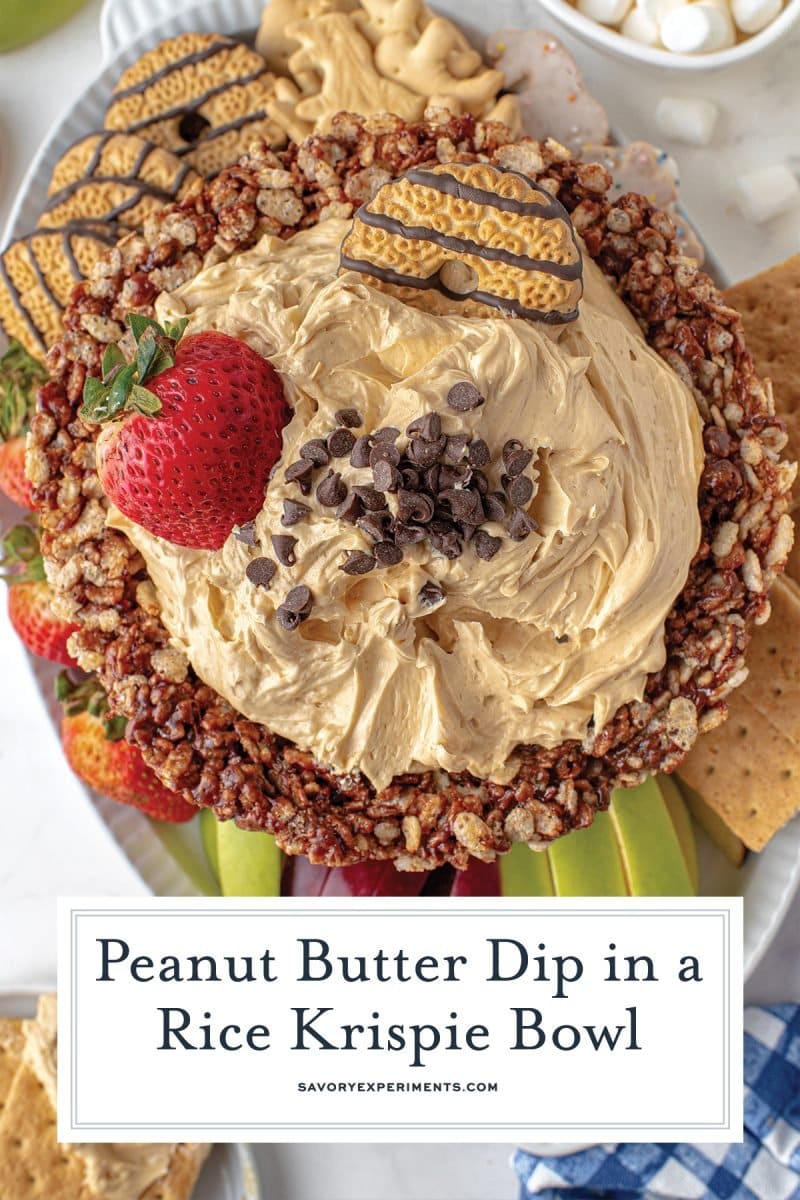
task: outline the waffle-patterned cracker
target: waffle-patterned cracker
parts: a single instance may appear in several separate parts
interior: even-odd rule
[[[263,139],[271,145],[284,144],[286,135],[269,117],[266,110],[274,92],[274,78],[262,57],[249,47],[223,35],[189,32],[162,41],[123,72],[113,94],[105,119],[106,128],[140,135],[182,157],[206,177],[214,176],[225,166],[235,163],[253,141]]]
[[[70,147],[55,166],[48,190],[48,203],[38,222],[39,227],[57,228],[79,221],[115,222],[127,228],[139,229],[147,216],[171,201],[182,199],[200,177],[190,164],[162,147],[134,135],[107,132],[90,134]]]
[[[33,356],[41,358],[62,330],[62,314],[77,283],[88,275],[93,265],[119,238],[121,231],[114,225],[80,222],[63,228],[37,230],[32,234],[12,242],[0,256],[0,324],[10,338],[17,338]]]
[[[582,261],[573,228],[564,207],[539,185],[518,172],[483,163],[451,163],[409,170],[402,178],[381,188],[373,199],[359,209],[342,248],[340,267],[365,273],[384,287],[397,288],[407,297],[432,291],[465,305],[465,312],[486,315],[487,307],[514,316],[556,324],[574,320],[582,290]]]

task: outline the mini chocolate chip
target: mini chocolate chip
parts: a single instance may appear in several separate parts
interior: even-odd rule
[[[287,611],[299,614],[306,613],[309,611],[312,605],[312,595],[310,589],[305,585],[298,585],[290,590],[284,599],[280,607]]]
[[[505,464],[510,456],[523,448],[523,444],[517,439],[511,439],[507,440],[502,449],[502,457]]]
[[[489,483],[487,478],[483,472],[477,469],[473,471],[471,482],[473,489],[477,491],[481,496],[485,496],[488,492],[489,488]]]
[[[440,486],[440,473],[441,469],[438,464],[434,464],[425,470],[423,478],[428,491],[434,495],[438,493]]]
[[[469,440],[467,434],[455,434],[447,437],[444,455],[453,462],[458,462],[463,458],[467,451]]]
[[[388,511],[367,513],[358,519],[356,523],[358,528],[374,541],[379,542],[385,540],[392,523],[392,516]]]
[[[394,443],[400,435],[400,431],[398,428],[389,426],[390,427],[381,427],[372,434],[374,442],[385,442]]]
[[[352,490],[362,503],[365,509],[369,511],[379,511],[387,508],[387,502],[385,496],[382,492],[376,490],[373,486],[355,485]]]
[[[395,523],[394,534],[395,543],[399,546],[415,544],[424,540],[426,536],[426,528],[398,521]]]
[[[501,522],[505,519],[506,507],[504,497],[499,493],[493,492],[487,494],[483,499],[483,505],[487,520],[495,522]]]
[[[276,609],[276,617],[282,628],[288,631],[294,631],[307,617],[308,613],[297,613],[290,610],[281,605]]]
[[[252,561],[247,565],[245,573],[248,580],[254,585],[258,587],[269,588],[277,569],[275,563],[270,559],[263,556]]]
[[[491,560],[501,548],[502,543],[502,539],[491,535],[483,529],[479,529],[475,534],[474,539],[474,544],[476,555],[481,559],[485,561]]]
[[[565,644],[569,642],[569,635],[563,634],[555,637],[556,642],[560,645]]]
[[[462,381],[451,387],[447,395],[447,402],[450,407],[459,412],[469,411],[483,404],[484,398],[472,382]]]
[[[320,438],[315,438],[310,440],[302,445],[299,451],[300,458],[312,463],[314,466],[326,466],[331,458],[325,442]]]
[[[515,509],[509,519],[507,527],[509,535],[512,539],[517,541],[524,540],[532,532],[538,529],[537,523],[523,509]]]
[[[479,438],[472,441],[469,446],[468,451],[468,461],[474,467],[482,467],[487,465],[490,461],[491,456],[488,445],[484,440]]]
[[[439,469],[438,486],[438,490],[452,488],[458,486],[464,486],[468,484],[472,477],[472,471],[468,464],[463,464],[453,465],[443,464]]]
[[[373,466],[373,477],[375,486],[379,491],[386,492],[392,492],[396,491],[402,482],[402,478],[396,466],[389,461],[379,460]]]
[[[340,458],[347,457],[351,452],[355,444],[356,439],[352,432],[346,428],[342,427],[337,429],[328,435],[326,442],[329,451],[332,458]]]
[[[428,412],[417,417],[407,426],[406,432],[410,438],[419,433],[426,441],[437,441],[441,434],[441,418],[437,412]]]
[[[533,458],[533,451],[524,447],[509,454],[505,459],[506,471],[509,477],[514,478],[522,474]]]
[[[440,498],[449,503],[454,519],[473,525],[480,525],[486,519],[480,497],[471,491],[455,489],[447,489],[440,493]]]
[[[400,452],[396,446],[390,441],[384,441],[374,444],[370,452],[369,459],[369,465],[374,468],[379,462],[387,462],[393,466],[397,466],[400,461]]]
[[[353,525],[361,515],[363,511],[363,506],[361,501],[358,496],[351,492],[347,497],[337,508],[335,514],[336,517]]]
[[[233,534],[236,540],[242,544],[253,548],[256,544],[255,527],[255,521],[250,521],[240,525],[233,526]]]
[[[401,522],[413,522],[426,523],[433,517],[434,507],[432,499],[424,493],[415,492],[400,488],[397,494],[397,515]]]
[[[347,488],[338,472],[329,471],[325,477],[316,488],[316,497],[320,504],[326,507],[336,507],[346,499],[347,493]]]
[[[334,419],[338,425],[352,429],[360,427],[363,423],[362,415],[354,408],[344,408],[337,410],[334,414]]]
[[[401,466],[399,467],[402,480],[402,486],[406,489],[412,491],[418,491],[421,483],[420,472],[412,466]]]
[[[310,461],[304,460],[298,460],[287,467],[284,477],[287,482],[292,483],[297,483],[302,494],[307,496],[311,493],[312,479],[314,466]]]
[[[301,502],[289,499],[284,499],[283,504],[283,514],[281,520],[281,524],[285,527],[293,526],[303,520],[310,514],[311,510],[309,506]]]
[[[371,439],[365,435],[360,437],[356,440],[350,455],[350,462],[353,467],[358,468],[364,468],[370,466]]]
[[[389,541],[383,541],[376,544],[374,551],[375,557],[378,563],[382,567],[387,567],[399,564],[403,559],[403,553],[400,547]]]
[[[409,444],[407,452],[408,456],[414,464],[424,469],[434,465],[437,461],[443,448],[439,446],[439,441],[428,441],[420,436],[413,439]]]
[[[454,530],[450,530],[448,533],[432,535],[431,540],[433,547],[445,557],[449,559],[454,559],[458,557],[462,554],[462,547],[461,542],[457,534]]]
[[[373,556],[357,550],[346,550],[347,559],[340,569],[345,573],[349,575],[362,575],[367,573],[374,569],[376,565],[376,560]]]
[[[510,501],[514,506],[521,507],[529,502],[533,494],[533,485],[532,481],[529,477],[520,475],[510,480],[506,489]]]
[[[291,566],[295,564],[296,560],[294,549],[297,543],[297,538],[290,535],[276,535],[272,534],[271,539],[272,545],[277,558],[280,563],[285,566]]]
[[[462,538],[466,543],[472,540],[478,528],[476,525],[466,523],[461,521],[456,524]]]
[[[437,605],[445,599],[445,593],[440,587],[431,581],[428,581],[420,590],[418,594],[418,599],[424,607],[430,607]]]

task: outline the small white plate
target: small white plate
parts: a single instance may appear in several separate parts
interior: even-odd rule
[[[190,30],[235,33],[255,29],[263,0],[210,0],[175,11],[175,0],[106,0],[101,23],[104,46],[112,57],[70,111],[54,126],[33,160],[20,189],[2,243],[32,230],[46,199],[46,189],[54,163],[66,147],[90,131],[101,128],[109,95],[122,70],[159,39]],[[750,855],[743,870],[734,870],[700,832],[701,892],[706,895],[744,895],[744,978],[754,970],[778,927],[800,882],[800,817],[783,829],[760,855]],[[150,822],[137,811],[94,796],[95,805],[121,847],[153,891],[162,895],[196,895],[200,887],[179,866],[163,845]],[[476,36],[489,33],[496,24],[482,0],[435,0],[436,8],[455,19]],[[174,840],[200,864],[204,861],[194,821],[188,827],[174,827]],[[500,22],[536,23],[526,0],[509,0]],[[54,671],[47,665],[36,662],[33,666],[45,696],[51,697]],[[0,529],[9,521],[10,503],[4,512],[0,497]],[[709,252],[706,267],[714,273],[713,254]]]
[[[249,1147],[238,1144],[220,1144],[214,1146],[204,1166],[191,1200],[264,1200],[260,1187],[255,1163]],[[38,995],[54,989],[52,983],[13,990],[0,990],[0,1017],[31,1018],[35,1015]]]

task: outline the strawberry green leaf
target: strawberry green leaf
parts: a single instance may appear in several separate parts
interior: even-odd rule
[[[109,419],[109,400],[111,387],[100,380],[91,376],[86,378],[83,393],[83,403],[79,413],[80,417],[85,421],[92,423],[101,423]]]
[[[44,366],[29,354],[18,341],[13,340],[4,354],[0,358],[0,443],[27,432],[29,419],[34,409],[36,389],[47,381],[48,374]]]
[[[0,543],[0,576],[10,584],[40,582],[46,579],[43,559],[41,555],[38,534],[31,525],[23,524],[13,528],[5,535]]]
[[[112,418],[120,414],[126,407],[130,390],[136,380],[136,366],[134,362],[122,368],[115,377],[108,396],[108,415]]]
[[[159,347],[155,336],[142,337],[137,343],[136,362],[139,381],[145,381],[151,372],[154,361],[159,353]]]
[[[167,335],[176,345],[181,339],[188,325],[188,318],[184,317],[175,322],[166,325],[166,331]]]
[[[102,374],[104,382],[109,382],[111,374],[114,369],[125,365],[126,360],[122,352],[118,346],[114,344],[109,344],[105,349],[102,360]]]
[[[104,727],[106,740],[110,742],[117,742],[123,739],[127,726],[127,720],[123,717],[114,717],[104,721]]]
[[[152,392],[138,384],[133,384],[128,397],[126,407],[147,416],[156,416],[161,410],[162,404],[159,398]]]
[[[163,335],[164,331],[157,321],[143,314],[131,313],[127,317],[127,322],[138,344],[144,333],[147,329],[152,329],[155,336]]]

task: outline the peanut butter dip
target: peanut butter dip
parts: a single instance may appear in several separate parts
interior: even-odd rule
[[[232,536],[219,552],[185,550],[157,538],[112,510],[109,523],[125,532],[143,554],[172,638],[200,676],[242,713],[292,741],[341,773],[361,770],[379,790],[404,771],[438,767],[507,782],[516,771],[515,748],[524,743],[550,747],[586,736],[590,721],[599,729],[622,704],[642,698],[647,676],[664,665],[664,620],[684,583],[701,534],[696,495],[702,464],[701,427],[692,395],[675,373],[647,346],[632,316],[588,257],[579,318],[556,332],[531,321],[429,314],[336,269],[346,223],[334,218],[287,240],[266,237],[253,249],[209,268],[157,304],[159,319],[190,316],[189,333],[214,328],[241,338],[274,362],[295,412],[255,530],[261,549],[246,548]],[[311,517],[287,530],[281,526],[282,500],[301,498],[283,473],[304,442],[333,430],[337,409],[356,407],[366,432],[388,425],[402,430],[422,412],[439,412],[444,432],[485,439],[493,455],[486,472],[492,489],[499,486],[502,446],[514,437],[535,451],[527,472],[535,486],[528,509],[539,529],[520,542],[505,538],[493,560],[481,561],[468,545],[456,560],[437,555],[427,542],[407,547],[402,563],[357,578],[342,572],[345,550],[370,550],[368,537],[308,496]],[[295,565],[279,567],[269,590],[251,585],[244,570],[256,554],[272,556],[270,533],[297,537]],[[273,616],[289,589],[301,583],[310,587],[315,602],[310,618],[290,633]],[[454,412],[447,404],[448,390],[463,380],[476,385],[486,402],[469,412]],[[332,464],[348,484],[370,482],[346,457]],[[426,607],[419,590],[431,581],[444,591],[444,601]]]
[[[151,1185],[166,1176],[176,1148],[174,1144],[71,1144],[67,1149],[82,1160],[85,1173],[85,1183],[88,1193],[109,1200],[139,1200]],[[43,995],[39,1000],[36,1019],[24,1022],[25,1045],[24,1054],[25,1060],[42,1084],[55,1112],[57,1108],[57,1009],[55,995]],[[208,1148],[197,1146],[198,1154],[204,1158]]]

